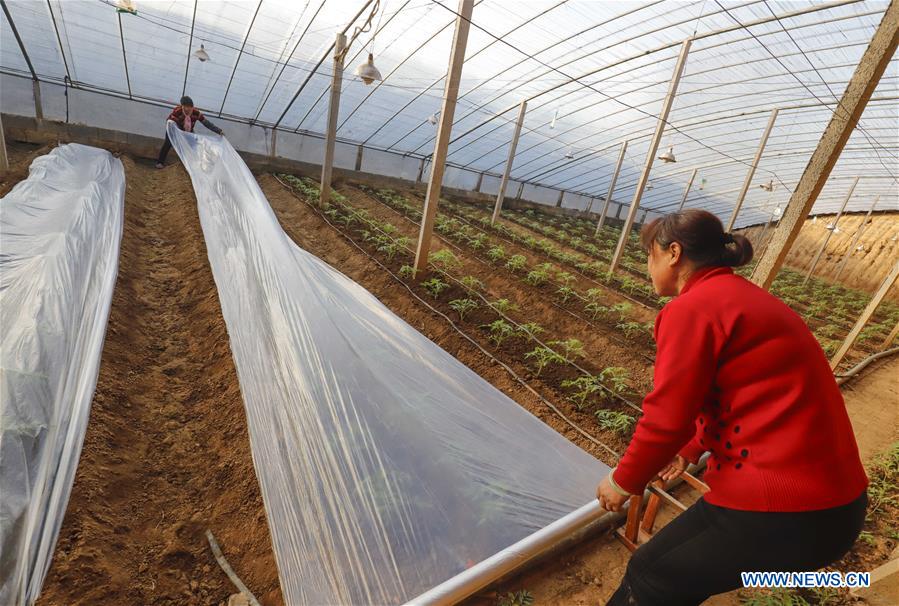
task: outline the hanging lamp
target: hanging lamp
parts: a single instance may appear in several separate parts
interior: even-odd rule
[[[210,61],[210,57],[205,48],[204,44],[201,44],[200,49],[196,50],[194,54],[195,58],[202,62]]]
[[[666,163],[673,163],[677,162],[677,161],[673,152],[673,146],[670,146],[667,151],[658,156],[658,159]]]
[[[433,125],[437,125],[439,117],[440,111],[437,111],[429,116],[428,118],[428,122]]]
[[[766,183],[760,184],[759,187],[760,188],[764,190],[769,192],[773,192],[776,187],[776,186],[773,181],[773,178]]]
[[[135,6],[133,0],[118,0],[115,5],[117,13],[127,13],[137,15],[137,11]]]
[[[574,159],[575,157],[574,153],[572,148],[568,148],[570,149],[566,152],[565,157],[567,159]]]
[[[377,68],[373,65],[373,54],[369,52],[367,61],[364,63],[359,65],[356,70],[356,75],[360,77],[364,84],[370,85],[376,80],[380,81],[382,78],[381,74]]]

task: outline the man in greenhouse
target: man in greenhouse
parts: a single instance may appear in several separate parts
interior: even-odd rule
[[[841,558],[858,538],[865,518],[868,482],[840,389],[821,348],[803,319],[777,298],[731,270],[752,260],[753,250],[747,237],[725,233],[719,219],[707,211],[692,209],[660,217],[646,225],[641,233],[653,286],[660,295],[674,297],[657,316],[655,330],[657,349],[653,390],[643,401],[644,414],[621,461],[598,486],[597,495],[603,508],[617,512],[632,494],[641,494],[656,475],[666,481],[677,477],[704,452],[711,451],[703,478],[711,490],[634,552],[622,581],[608,605],[698,605],[710,596],[743,587],[741,572],[812,572]]]
[[[183,96],[180,101],[180,105],[176,106],[170,114],[167,119],[174,122],[180,130],[192,133],[197,122],[201,122],[205,127],[219,135],[223,135],[223,131],[215,125],[198,110],[194,105],[192,98],[188,96]],[[157,170],[163,168],[165,164],[165,160],[169,151],[172,147],[168,135],[166,134],[165,140],[159,154],[156,165]]]

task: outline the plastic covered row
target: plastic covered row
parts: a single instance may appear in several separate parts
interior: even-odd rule
[[[123,224],[125,178],[122,163],[105,150],[70,143],[32,161],[29,176],[0,201],[0,391],[0,604],[32,604],[37,598],[46,575],[65,512],[83,442],[96,382],[117,271]]]
[[[284,597],[287,604],[397,604],[419,595],[591,501],[596,483],[609,469],[558,434],[459,361],[400,319],[358,284],[292,242],[282,229],[250,171],[225,138],[181,132],[171,123],[167,132],[193,181],[210,262],[220,298],[248,418],[253,459],[266,508]]]

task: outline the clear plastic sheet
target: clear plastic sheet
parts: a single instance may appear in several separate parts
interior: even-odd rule
[[[184,133],[169,124],[168,135],[194,182],[205,240],[228,331],[248,417],[253,458],[265,502],[284,596],[287,604],[397,604],[414,597],[589,502],[607,466],[580,450],[391,312],[365,289],[295,244],[286,236],[252,174],[225,138]]]
[[[122,231],[125,182],[123,165],[106,150],[70,143],[32,161],[29,176],[0,201],[0,429],[0,604],[31,604],[37,598],[49,566],[70,493],[90,411],[116,276]]]

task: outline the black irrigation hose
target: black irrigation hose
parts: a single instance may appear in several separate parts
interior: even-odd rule
[[[614,334],[606,332],[604,328],[600,327],[590,320],[560,305],[554,301],[550,300],[550,304],[565,313],[597,330],[601,330],[607,338],[620,345],[628,348],[633,345],[625,339],[620,338]],[[417,226],[415,221],[400,211],[362,189],[354,188],[370,200],[384,207],[410,223]],[[598,285],[612,294],[619,295],[624,298],[652,310],[652,308],[643,303],[617,292],[585,275],[576,270],[580,275]],[[438,233],[436,237],[462,254],[468,255],[461,247],[442,235]],[[474,253],[471,257],[492,271],[498,268],[480,258]],[[456,218],[491,238],[490,234],[465,220],[465,219]],[[654,364],[656,359],[641,352],[639,356]],[[515,243],[500,236],[496,236],[497,238],[517,246]],[[575,291],[574,295],[581,301],[587,301]]]
[[[534,389],[510,367],[498,359],[462,330],[447,316],[416,294],[409,286],[382,263],[336,226],[329,221],[327,217],[311,203],[297,195],[292,188],[281,180],[278,176],[273,174],[275,179],[296,198],[302,201],[321,219],[398,283],[408,291],[410,295],[434,314],[442,318],[461,336],[477,348],[484,355],[507,371],[517,382],[540,400],[571,427],[588,440],[618,459],[621,455],[605,444],[588,433],[572,421],[552,403]]]

